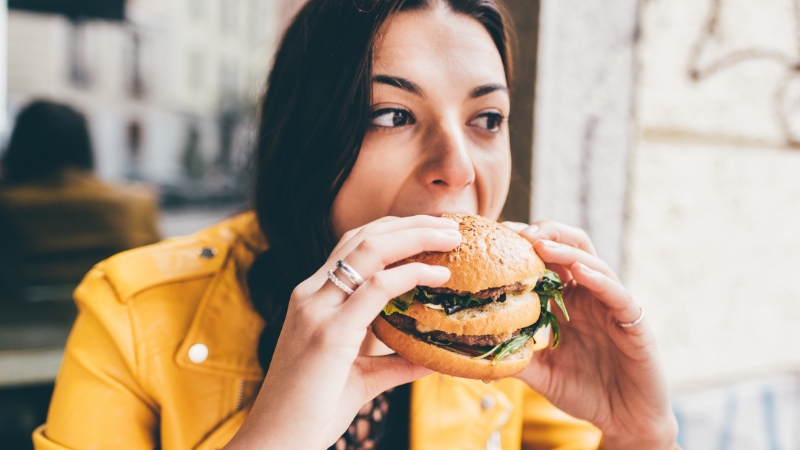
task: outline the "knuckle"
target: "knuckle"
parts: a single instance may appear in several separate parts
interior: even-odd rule
[[[358,251],[366,254],[370,254],[378,251],[380,247],[378,238],[371,236],[367,237],[360,242],[356,249]]]
[[[294,317],[294,321],[301,330],[313,330],[317,328],[316,323],[316,314],[313,307],[309,307],[308,303],[302,303],[300,304],[296,303],[290,306]]]
[[[307,297],[304,285],[305,282],[294,288],[290,296],[289,305],[291,306],[298,307],[302,304],[304,299]]]
[[[628,304],[630,304],[634,303],[634,300],[632,294],[627,289],[623,287],[622,290],[622,295],[625,300]]]
[[[389,287],[390,283],[389,275],[384,271],[375,274],[371,277],[370,282],[371,288],[378,291],[384,291]]]

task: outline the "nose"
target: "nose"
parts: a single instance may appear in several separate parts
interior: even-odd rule
[[[426,159],[421,172],[422,181],[426,186],[449,189],[461,189],[474,183],[476,176],[472,159],[469,153],[465,135],[459,124],[455,121],[449,124],[443,123],[438,125],[428,133],[427,140]]]

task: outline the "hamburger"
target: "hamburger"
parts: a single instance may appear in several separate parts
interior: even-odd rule
[[[451,278],[441,287],[419,286],[390,301],[372,324],[374,334],[390,348],[408,360],[441,373],[464,378],[496,380],[521,372],[529,363],[534,351],[549,346],[549,326],[553,333],[552,349],[559,344],[558,319],[548,308],[550,298],[554,300],[569,321],[562,297],[563,286],[556,274],[547,270],[530,242],[497,222],[479,216],[444,215],[458,223],[462,238],[461,245],[449,252],[424,252],[397,262],[393,266],[416,262],[447,267],[451,272]]]

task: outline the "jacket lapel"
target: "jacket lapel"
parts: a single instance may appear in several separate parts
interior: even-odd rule
[[[256,311],[244,290],[246,273],[258,252],[266,248],[253,213],[248,213],[233,219],[230,227],[224,227],[225,235],[214,236],[220,248],[215,248],[217,257],[226,258],[219,270],[213,277],[201,300],[190,327],[175,356],[176,364],[185,369],[254,381],[262,380],[264,375],[257,358],[257,348],[264,321]],[[192,362],[189,357],[189,349],[198,344],[206,346],[208,350],[207,357],[200,363]]]

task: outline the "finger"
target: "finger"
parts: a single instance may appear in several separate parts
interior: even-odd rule
[[[419,215],[400,218],[392,216],[382,218],[350,231],[346,232],[331,254],[341,253],[346,254],[352,251],[361,239],[371,236],[375,236],[405,229],[422,228],[447,228],[458,229],[458,223],[450,219],[425,215]]]
[[[560,265],[561,264],[547,263],[546,268],[553,271],[558,275],[560,280],[565,287],[570,283],[572,279],[572,275],[567,267]]]
[[[532,243],[542,239],[550,240],[581,249],[592,255],[597,255],[595,248],[588,235],[584,230],[557,222],[548,220],[542,220],[534,223],[519,233]]]
[[[501,223],[501,224],[515,232],[519,233],[523,230],[529,226],[530,225],[528,225],[524,223],[508,221],[505,221]]]
[[[450,228],[419,228],[415,229],[406,229],[376,236],[367,237],[360,241],[354,250],[342,259],[367,281],[372,275],[382,270],[388,265],[410,256],[426,251],[441,252],[450,251],[459,245],[462,237],[460,232],[456,229]],[[324,283],[319,292],[323,294],[330,294],[332,299],[338,298],[341,303],[346,297],[342,295],[342,291],[331,282]],[[333,265],[330,270],[336,269]],[[338,290],[339,294],[333,294]]]
[[[427,265],[422,263],[410,263],[376,273],[354,292],[341,307],[340,313],[343,320],[349,321],[350,326],[359,329],[367,327],[381,311],[390,300],[411,290],[418,285],[436,287],[445,283],[450,278],[450,270],[444,267]]]
[[[539,240],[534,243],[534,248],[536,252],[546,263],[557,264],[567,267],[571,267],[575,262],[579,262],[618,281],[618,277],[608,265],[605,261],[580,249],[553,241],[547,240]]]
[[[363,225],[365,226],[358,227],[345,233],[337,244],[333,249],[332,254],[336,252],[339,248],[348,242],[363,229],[367,225]],[[385,216],[374,221],[370,224],[376,224],[394,220],[399,219],[399,217],[393,216]]]
[[[619,281],[612,279],[600,272],[591,269],[577,261],[570,269],[576,282],[587,289],[604,304],[611,312],[615,320],[622,323],[629,323],[638,319],[641,313],[640,307],[634,302],[630,293]]]
[[[396,354],[370,357],[364,356],[357,358],[355,365],[359,376],[363,381],[366,401],[387,390],[403,384],[409,383],[432,373],[433,371],[413,363]]]

